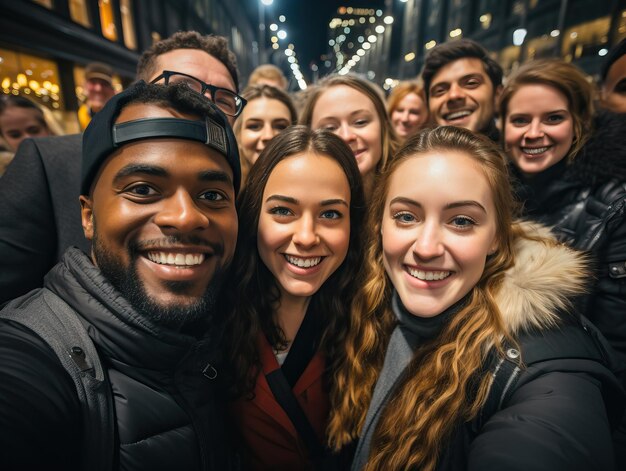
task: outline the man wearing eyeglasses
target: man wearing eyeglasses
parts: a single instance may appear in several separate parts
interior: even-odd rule
[[[81,135],[25,140],[0,181],[0,276],[0,305],[31,290],[42,286],[44,276],[59,260],[68,247],[75,246],[89,253],[90,247],[84,236],[81,224],[79,200],[80,190],[80,158],[82,150]],[[141,55],[137,69],[137,79],[166,85],[181,82],[213,101],[228,117],[231,124],[244,107],[245,101],[238,94],[238,73],[236,59],[225,38],[218,36],[204,36],[196,32],[179,32],[166,39],[156,43]]]
[[[197,92],[205,95],[217,105],[229,118],[231,124],[243,108],[245,101],[238,94],[238,73],[235,56],[228,48],[225,38],[213,36],[203,36],[195,32],[179,32],[169,38],[154,45],[142,55],[139,61],[137,71],[137,78],[152,83],[161,83],[166,84],[183,82]]]

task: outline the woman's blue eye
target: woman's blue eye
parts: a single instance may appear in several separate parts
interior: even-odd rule
[[[514,125],[518,126],[522,126],[528,124],[528,120],[525,118],[518,117],[516,118],[511,118],[510,122]]]
[[[269,212],[274,215],[281,216],[288,216],[292,214],[291,210],[285,207],[274,207],[276,208],[272,208]]]
[[[468,217],[462,216],[458,216],[452,219],[452,224],[460,228],[467,228],[476,225],[476,222],[472,219]]]
[[[333,219],[338,219],[342,217],[342,215],[339,211],[335,210],[326,210],[328,211],[324,211],[321,215],[322,218]]]
[[[410,213],[406,212],[400,212],[393,215],[393,219],[394,219],[402,223],[410,223],[415,221],[415,217]]]
[[[562,122],[565,119],[564,116],[560,115],[552,115],[547,118],[548,123],[555,124]]]

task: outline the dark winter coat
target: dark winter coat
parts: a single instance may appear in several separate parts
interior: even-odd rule
[[[100,359],[107,372],[113,396],[116,424],[115,469],[134,470],[220,470],[232,468],[233,453],[230,445],[223,407],[217,398],[215,381],[204,375],[203,371],[208,364],[215,364],[211,339],[201,340],[159,327],[137,313],[106,280],[85,254],[76,249],[70,249],[59,264],[46,276],[45,287],[11,302],[5,309],[39,310],[46,313],[42,298],[43,290],[50,290],[61,298],[77,315],[86,328],[100,355]],[[19,324],[2,319],[0,328],[0,469],[79,469],[83,431],[80,408],[74,384],[54,353],[40,338]]]
[[[44,276],[61,258],[67,247],[76,246],[87,252],[90,246],[84,235],[81,224],[79,197],[80,193],[82,137],[77,135],[26,139],[21,145],[0,181],[0,304],[42,286]]]

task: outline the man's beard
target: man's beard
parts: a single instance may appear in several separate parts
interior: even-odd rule
[[[94,224],[93,252],[98,268],[115,289],[128,301],[138,314],[147,318],[156,324],[177,331],[200,337],[206,330],[208,323],[213,316],[217,295],[223,279],[223,271],[218,267],[202,296],[184,304],[176,303],[165,305],[155,302],[148,294],[137,272],[137,260],[140,255],[137,244],[130,243],[128,249],[130,261],[128,267],[124,267],[120,260],[116,259],[99,240],[96,229]],[[187,281],[163,281],[164,290],[177,294],[186,295],[193,282]],[[173,237],[168,237],[168,242],[172,243],[179,242],[181,238]]]

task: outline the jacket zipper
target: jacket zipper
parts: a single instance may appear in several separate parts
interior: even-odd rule
[[[623,212],[624,205],[626,204],[626,196],[622,195],[621,200],[616,205],[610,204],[608,208],[608,216],[604,220],[602,224],[600,225],[591,239],[586,249],[591,251],[596,243],[603,233],[605,228],[607,227],[609,223],[618,213]]]

